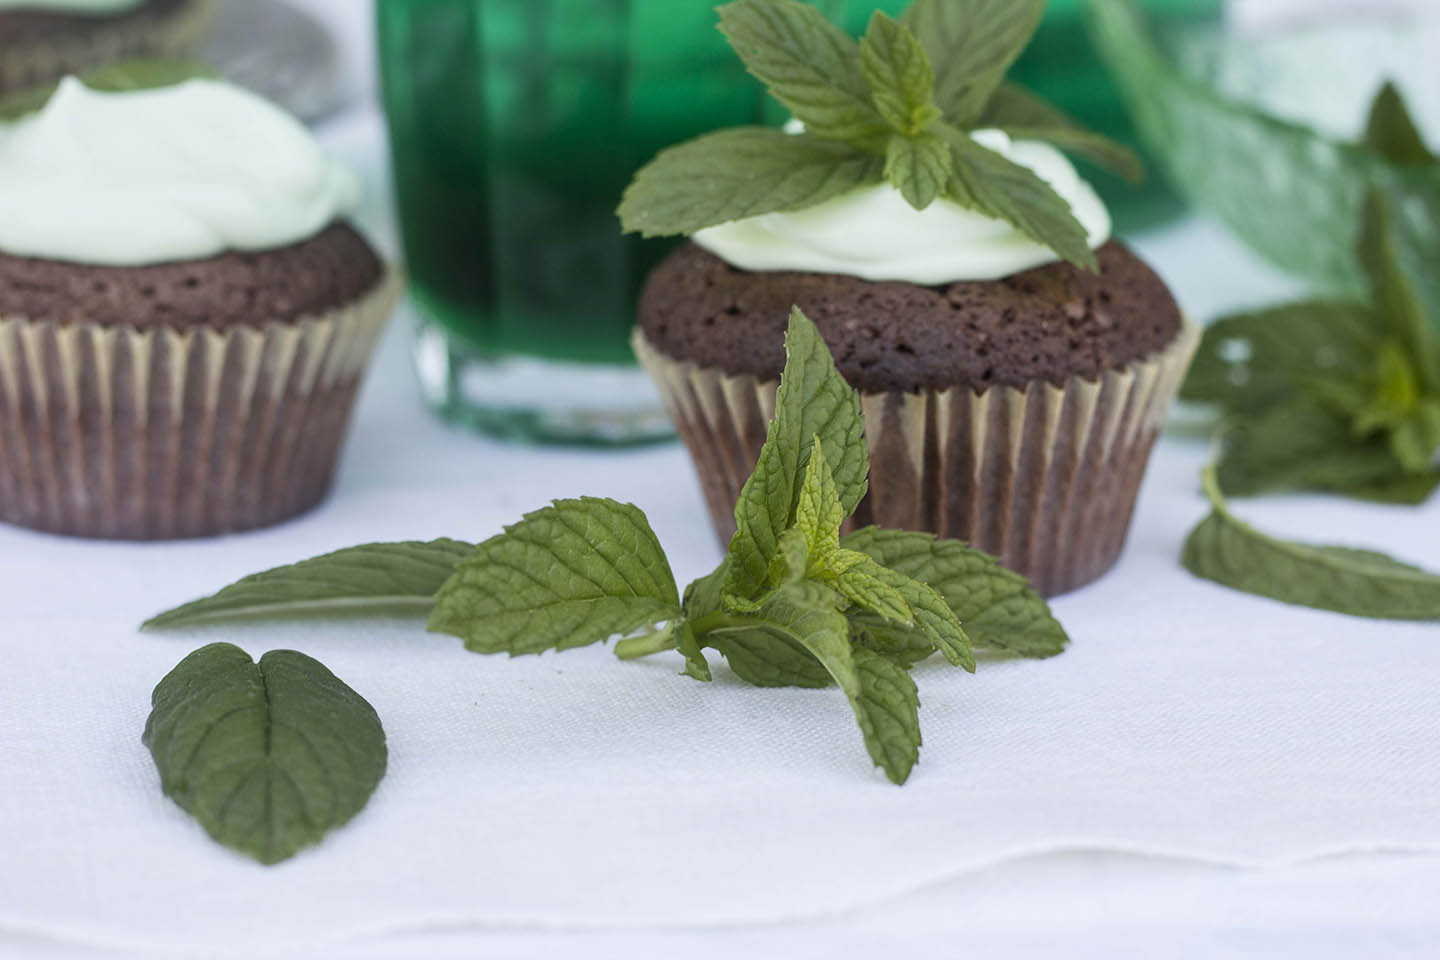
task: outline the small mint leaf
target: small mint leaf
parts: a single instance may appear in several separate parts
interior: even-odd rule
[[[683,672],[694,679],[704,682],[710,682],[712,677],[709,665],[689,623],[681,623],[675,633],[677,648],[687,661]]]
[[[201,647],[183,659],[155,688],[143,738],[159,771],[163,792],[199,822],[214,840],[266,864],[279,863],[350,820],[364,807],[387,769],[385,733],[372,706],[315,659],[293,651],[270,650],[256,664],[244,650],[224,642]]]
[[[766,628],[780,633],[819,661],[847,695],[871,758],[897,786],[905,781],[918,756],[920,737],[917,714],[918,700],[913,683],[901,668],[864,648],[852,648],[846,618],[835,609],[833,592],[819,585],[801,583],[778,592],[765,607]]]
[[[1131,182],[1140,182],[1144,177],[1143,163],[1135,151],[1102,135],[1087,130],[1071,117],[1017,84],[1005,83],[996,90],[977,123],[977,127],[1000,129],[1015,140],[1035,140],[1047,142],[1063,150],[1083,157]]]
[[[838,569],[833,579],[827,581],[850,603],[864,611],[873,613],[888,621],[908,626],[915,622],[915,614],[907,599],[906,592],[896,587],[892,576],[870,557],[856,551],[837,549],[834,555],[826,559]]]
[[[428,542],[378,543],[348,548],[289,565],[250,575],[212,595],[153,616],[142,629],[185,627],[222,620],[303,615],[400,612],[427,613],[433,605],[435,592],[453,573],[457,564],[474,552],[474,545],[447,539]]]
[[[939,125],[950,147],[952,161],[948,195],[960,205],[1007,222],[1031,239],[1050,248],[1063,259],[1092,272],[1099,269],[1085,229],[1074,216],[1068,204],[1043,180],[1028,169],[975,142],[967,133],[947,125]]]
[[[485,653],[533,654],[591,644],[681,616],[678,593],[666,558],[643,513],[635,506],[604,499],[558,500],[481,544],[440,589],[430,621],[430,630],[462,637],[468,649]]]
[[[724,656],[732,671],[745,682],[762,687],[824,688],[834,682],[822,664],[787,634],[759,625],[726,627],[706,634],[706,643]]]
[[[729,546],[726,594],[754,600],[763,592],[782,534],[794,525],[796,505],[816,436],[831,470],[842,508],[847,515],[855,509],[867,489],[868,460],[858,397],[836,370],[831,353],[815,327],[797,308],[791,314],[786,341],[787,359],[776,398],[776,409],[755,469],[742,489],[735,508],[736,532]]]
[[[914,0],[901,17],[901,22],[918,38],[935,70],[935,100],[948,120],[966,129],[973,128],[1008,71],[1037,31],[1048,0]]]
[[[1269,309],[1225,316],[1207,327],[1180,395],[1189,402],[1215,404],[1223,414],[1256,413],[1293,397],[1315,379],[1327,383],[1361,381],[1369,375],[1370,362],[1379,346],[1382,321],[1373,309],[1359,304],[1331,301],[1308,301]]]
[[[154,60],[131,60],[108,64],[83,73],[79,78],[85,86],[98,91],[119,92],[172,86],[192,79],[215,79],[219,75],[209,67],[195,62]],[[11,122],[43,108],[59,86],[53,83],[44,86],[13,92],[0,99],[0,122]]]
[[[1430,326],[1414,285],[1400,265],[1389,202],[1380,190],[1372,188],[1367,192],[1363,210],[1358,253],[1360,263],[1369,281],[1372,301],[1386,319],[1391,334],[1402,344],[1416,366],[1423,389],[1427,394],[1440,395],[1440,340]]]
[[[687,235],[711,226],[768,213],[804,209],[883,178],[884,159],[841,143],[822,140],[807,134],[792,135],[766,127],[741,127],[708,134],[665,150],[636,174],[617,211],[624,229],[647,237]]]
[[[860,57],[863,73],[879,113],[894,130],[906,136],[914,136],[926,130],[941,114],[934,102],[934,74],[924,50],[914,36],[901,24],[881,11],[875,11],[860,45]]]
[[[813,6],[793,0],[738,0],[718,7],[720,29],[752,75],[816,137],[840,141],[873,150],[885,141],[886,126],[871,98],[855,41],[828,20]]]
[[[1363,143],[1387,161],[1398,166],[1427,166],[1440,163],[1440,158],[1430,151],[1414,122],[1400,92],[1393,82],[1387,80],[1377,94],[1370,108]]]
[[[1261,533],[1230,514],[1215,473],[1212,467],[1205,472],[1205,486],[1213,511],[1187,538],[1181,560],[1193,574],[1241,591],[1290,603],[1364,617],[1406,620],[1440,620],[1440,577],[1373,551],[1343,547],[1310,545],[1280,540]]]
[[[934,134],[923,133],[913,136],[896,135],[890,138],[886,148],[885,177],[901,194],[910,206],[917,210],[923,210],[943,193],[949,180],[952,160],[950,148],[944,139]]]
[[[1023,576],[1005,568],[995,558],[960,541],[940,539],[927,533],[871,527],[862,528],[842,538],[842,546],[867,554],[879,564],[934,589],[963,625],[966,634],[977,647],[1028,657],[1049,657],[1062,653],[1069,639],[1045,601]],[[892,645],[902,640],[893,630],[885,640]],[[918,649],[920,642],[904,639],[905,645]]]
[[[853,643],[877,653],[906,670],[931,656],[937,649],[934,641],[918,628],[895,624],[877,615],[857,611],[848,616]]]

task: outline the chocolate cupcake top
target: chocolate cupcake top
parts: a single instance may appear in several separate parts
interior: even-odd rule
[[[671,358],[768,380],[777,378],[784,364],[783,334],[790,307],[797,304],[818,326],[847,381],[864,392],[909,391],[968,386],[980,391],[991,386],[1022,387],[1038,380],[1059,385],[1072,376],[1090,379],[1161,350],[1176,338],[1182,323],[1180,311],[1161,278],[1122,244],[1113,240],[1097,250],[1098,272],[1094,273],[1055,262],[996,281],[963,281],[929,286],[902,282],[873,282],[841,274],[741,271],[692,243],[682,247],[660,264],[649,278],[639,304],[639,325],[649,343]]]

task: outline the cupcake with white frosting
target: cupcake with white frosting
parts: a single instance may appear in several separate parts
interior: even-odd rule
[[[374,342],[396,299],[398,281],[365,240],[346,221],[360,198],[357,179],[326,156],[301,124],[260,97],[219,82],[199,79],[155,90],[102,94],[68,77],[42,110],[0,129],[0,521],[74,535],[145,539],[212,535],[270,524],[306,511],[327,493],[354,397]]]
[[[1004,34],[996,25],[945,19],[977,8],[944,0],[919,0],[900,23],[878,14],[847,73],[844,37],[790,0],[744,0],[721,9],[722,30],[780,101],[807,120],[805,131],[726,130],[664,152],[638,174],[619,211],[628,226],[650,235],[682,232],[691,238],[651,273],[639,302],[635,349],[658,383],[697,467],[717,531],[725,541],[734,532],[734,503],[760,452],[784,359],[784,330],[792,305],[816,322],[846,380],[861,393],[871,465],[870,491],[851,522],[920,530],[972,542],[1053,595],[1087,583],[1111,567],[1121,552],[1150,451],[1194,349],[1195,337],[1161,278],[1111,235],[1107,209],[1059,145],[1128,167],[1126,155],[1001,78],[1028,33],[1003,57],[966,53],[990,66],[969,76],[964,58],[946,53],[959,36]],[[1045,4],[1018,0],[1003,16],[1037,16]],[[815,70],[797,70],[797,49],[825,53]],[[830,106],[817,90],[816,75],[833,87]],[[799,97],[791,87],[797,74],[811,83]]]
[[[214,0],[0,0],[0,95],[52,84],[69,73],[84,73],[117,61],[146,58],[189,58],[213,18]]]

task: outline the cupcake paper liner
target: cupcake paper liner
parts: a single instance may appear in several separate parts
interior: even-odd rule
[[[926,531],[968,542],[1026,576],[1048,597],[1088,584],[1113,566],[1122,550],[1149,455],[1199,341],[1199,328],[1187,321],[1177,339],[1161,352],[1090,381],[1073,376],[1062,387],[1036,382],[1024,389],[959,387],[942,391],[864,393],[861,400],[871,464],[870,491],[846,528],[870,525]],[[734,504],[758,457],[773,411],[778,383],[673,360],[656,350],[637,328],[633,341],[636,354],[660,387],[668,409],[695,462],[717,534],[727,544],[734,531]]]
[[[0,46],[0,94],[35,88],[53,83],[68,74],[81,73],[109,63],[138,58],[181,59],[192,56],[214,17],[216,0],[190,0],[176,10],[97,19],[93,27],[84,31],[22,44]]]
[[[0,317],[0,520],[50,532],[121,539],[159,539],[205,536],[263,526],[297,515],[318,503],[328,491],[356,392],[373,346],[397,299],[401,280],[389,269],[378,286],[362,299],[315,317],[222,329],[150,330],[91,324],[63,325],[17,317]]]

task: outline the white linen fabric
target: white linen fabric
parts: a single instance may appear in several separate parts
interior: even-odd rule
[[[426,634],[418,623],[349,621],[212,628],[181,635],[136,633],[144,616],[253,571],[359,541],[451,535],[478,539],[553,497],[586,493],[632,499],[647,511],[682,580],[704,573],[719,557],[685,454],[675,447],[628,453],[547,451],[495,445],[429,421],[410,397],[400,341],[391,336],[333,499],[311,516],[277,529],[213,541],[145,545],[96,543],[0,529],[0,597],[6,688],[0,699],[0,931],[124,948],[153,956],[314,949],[438,925],[570,929],[748,924],[810,918],[885,900],[1015,856],[1068,851],[1142,852],[1218,865],[1272,866],[1345,853],[1440,850],[1440,744],[1433,681],[1440,659],[1436,626],[1363,621],[1240,595],[1189,577],[1176,562],[1182,536],[1205,511],[1194,484],[1204,444],[1167,439],[1154,460],[1127,555],[1111,576],[1054,604],[1075,642],[1053,661],[984,663],[973,678],[938,661],[918,669],[925,746],[909,785],[897,789],[871,768],[843,697],[836,691],[753,690],[721,669],[708,686],[678,675],[678,657],[621,664],[603,647],[515,660],[466,653],[456,639]],[[376,706],[390,738],[391,768],[367,810],[316,849],[265,869],[215,845],[162,793],[141,736],[151,688],[190,649],[216,639],[237,642],[253,654],[285,646],[317,656]],[[1294,496],[1243,506],[1267,530],[1383,547],[1440,569],[1440,503],[1413,511]]]

